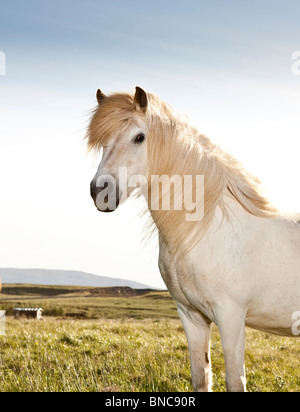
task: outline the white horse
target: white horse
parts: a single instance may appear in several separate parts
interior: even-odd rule
[[[97,93],[98,105],[91,120],[87,135],[89,149],[103,148],[103,156],[96,175],[91,183],[91,194],[99,211],[113,211],[137,186],[146,199],[151,216],[159,234],[159,268],[170,293],[177,304],[179,315],[184,327],[189,346],[193,386],[195,391],[211,391],[210,338],[210,328],[213,321],[219,328],[224,354],[226,370],[226,385],[228,391],[246,391],[246,383],[244,363],[245,325],[263,331],[285,336],[296,337],[300,335],[300,215],[284,216],[267,200],[257,179],[248,172],[230,155],[223,151],[195,129],[186,118],[176,114],[172,108],[157,97],[137,87],[135,94],[118,93],[106,97],[99,89]],[[153,207],[153,200],[163,201],[164,192],[161,188],[153,194],[153,176],[167,176],[173,184],[172,176],[204,176],[204,188],[194,184],[188,189],[194,200],[195,211],[201,202],[204,210],[199,219],[187,218],[187,213],[192,211],[184,204],[180,210],[177,203],[182,204],[183,195],[178,194],[183,186],[169,190],[171,208]],[[200,199],[197,195],[199,191],[205,196]]]

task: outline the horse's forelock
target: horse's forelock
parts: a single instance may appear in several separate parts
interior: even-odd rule
[[[135,112],[133,100],[133,96],[129,94],[122,94],[118,93],[104,98],[94,111],[86,135],[89,150],[98,149],[107,144],[111,138],[115,135],[116,131],[120,132],[127,127],[129,122],[133,117]]]

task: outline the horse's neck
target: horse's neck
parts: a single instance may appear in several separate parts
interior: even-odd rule
[[[217,244],[223,244],[236,238],[241,240],[248,236],[251,236],[251,232],[256,230],[262,220],[246,212],[239,202],[230,196],[225,196],[223,200],[224,202],[224,207],[217,206],[214,211],[209,226],[203,229],[203,221],[195,222],[179,222],[170,229],[167,224],[166,227],[158,228],[160,243],[166,244],[170,253],[177,256],[181,259],[190,254],[193,250],[197,253],[201,250],[207,253],[207,248]],[[156,217],[152,212],[152,218],[156,224]]]
[[[204,204],[204,213],[200,221],[187,221],[186,217],[187,211],[184,207],[180,210],[152,210],[150,203],[149,208],[153,219],[161,235],[166,241],[174,243],[174,247],[179,250],[184,243],[189,249],[201,240],[210,228],[218,209],[224,217],[228,211],[228,201],[237,214],[252,215],[259,217],[273,217],[279,214],[277,210],[273,207],[265,196],[256,178],[246,171],[237,160],[223,151],[189,124],[182,122],[177,125],[173,118],[166,127],[167,121],[157,126],[156,133],[153,133],[148,155],[150,180],[152,175],[160,176],[165,175],[169,177],[179,175],[184,183],[185,176],[204,176],[204,195],[201,200]],[[192,192],[194,200],[199,190],[193,182]],[[177,126],[172,129],[172,124]],[[162,193],[157,196],[163,197]]]

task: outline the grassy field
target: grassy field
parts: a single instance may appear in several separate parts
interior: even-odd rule
[[[176,307],[168,292],[164,291],[134,290],[127,288],[99,288],[68,286],[60,286],[10,285],[4,285],[0,297],[0,301],[1,309],[6,310],[8,315],[13,315],[13,308],[18,306],[25,307],[42,307],[45,316],[58,316],[67,318],[88,319],[122,319],[127,318],[142,319],[146,319],[150,318],[155,319],[163,318],[174,319],[178,319]]]
[[[54,293],[53,288],[33,290],[22,290],[14,285],[10,291],[4,290],[0,298],[0,308],[11,305],[47,306],[50,312],[59,302],[64,313],[58,317],[48,316],[43,321],[25,320],[14,320],[11,316],[7,316],[6,329],[6,336],[0,336],[0,392],[11,391],[72,391],[132,391],[136,392],[151,391],[192,391],[187,343],[182,327],[177,317],[174,304],[165,292],[154,292],[141,294],[136,296],[120,297],[104,296],[98,296],[88,288],[59,290]],[[280,338],[247,329],[246,361],[247,381],[248,391],[275,392],[282,391],[295,392],[300,390],[300,340]],[[212,359],[214,382],[214,391],[221,392],[225,390],[224,376],[225,372],[220,338],[217,330],[214,326],[212,336]],[[72,299],[68,293],[74,294]]]

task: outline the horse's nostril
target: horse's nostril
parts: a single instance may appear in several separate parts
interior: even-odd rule
[[[96,186],[93,181],[92,181],[90,185],[90,193],[92,198],[94,199],[95,195],[95,190]]]
[[[99,193],[103,188],[101,187],[97,187],[96,183],[93,180],[90,185],[90,192],[91,196],[95,202],[96,200],[96,199]]]
[[[112,212],[118,207],[119,203],[119,190],[118,185],[115,180],[116,179],[111,178],[109,179],[105,178],[101,179],[92,179],[90,186],[90,193],[95,205],[99,211],[104,212]]]
[[[103,185],[99,186],[98,187],[94,181],[92,181],[90,185],[90,190],[91,196],[93,199],[95,201],[97,197],[100,192],[108,187],[108,182],[104,182]]]

